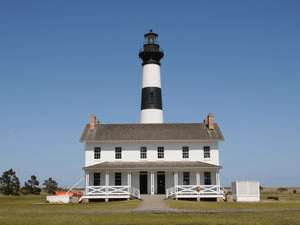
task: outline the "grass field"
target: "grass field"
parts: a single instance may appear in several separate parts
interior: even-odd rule
[[[99,202],[75,204],[52,204],[46,203],[46,195],[24,195],[22,196],[0,196],[0,211],[91,211],[89,210],[96,211],[108,211],[112,210],[133,209],[138,208],[139,204],[140,204],[140,200],[136,200],[126,201],[128,200],[117,202],[111,202],[107,203],[103,202]]]
[[[269,213],[245,213],[213,214],[139,214],[135,213],[121,214],[40,214],[36,213],[24,214],[0,214],[0,224],[3,225],[9,224],[16,225],[21,225],[34,224],[38,225],[43,224],[64,224],[62,225],[71,224],[75,225],[96,224],[212,224],[225,225],[229,224],[250,225],[261,225],[265,224],[280,225],[293,225],[300,224],[300,212],[271,212]]]
[[[300,194],[281,193],[279,194],[261,194],[261,202],[248,202],[250,203],[244,202],[205,202],[185,201],[177,200],[179,201],[171,200],[166,200],[166,201],[170,208],[178,209],[197,210],[224,210],[233,209],[231,210],[240,209],[258,209],[256,210],[263,209],[300,209]],[[268,200],[267,197],[269,196],[278,197],[279,199],[278,201],[274,200]]]
[[[34,224],[78,224],[82,225],[87,224],[219,224],[233,224],[258,225],[262,224],[289,225],[300,224],[300,212],[276,212],[254,213],[233,213],[211,214],[154,214],[130,213],[96,214],[90,213],[86,214],[82,213],[43,213],[40,211],[104,211],[128,209],[133,209],[137,208],[141,202],[137,200],[103,203],[61,204],[49,204],[45,203],[46,195],[36,196],[29,195],[16,197],[12,196],[0,196],[0,211],[31,211],[31,213],[0,213],[0,225],[13,224],[19,225]],[[268,193],[266,196],[262,195],[262,201],[258,203],[216,202],[191,202],[167,200],[168,204],[175,208],[206,210],[239,209],[275,209],[300,208],[300,195],[296,194],[278,194],[279,199],[284,199],[279,201],[267,201]]]

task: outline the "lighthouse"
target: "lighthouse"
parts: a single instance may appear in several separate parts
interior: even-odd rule
[[[142,67],[143,65],[142,87],[141,110],[140,119],[140,123],[163,123],[163,115],[162,98],[161,89],[160,60],[163,58],[164,54],[158,43],[158,34],[154,33],[150,29],[149,33],[144,34],[145,40],[142,48],[139,53],[139,57],[143,60]]]

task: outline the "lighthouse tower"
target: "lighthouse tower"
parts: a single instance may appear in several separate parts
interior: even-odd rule
[[[164,54],[158,43],[158,35],[150,30],[148,34],[144,34],[145,40],[143,47],[139,52],[139,56],[143,61],[142,65],[143,67],[142,89],[141,110],[140,123],[163,123],[163,116],[162,103],[161,90],[160,61]]]

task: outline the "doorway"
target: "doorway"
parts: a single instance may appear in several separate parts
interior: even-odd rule
[[[140,194],[148,194],[148,180],[147,171],[140,171]]]
[[[163,171],[158,171],[157,174],[157,194],[165,194],[165,172]]]

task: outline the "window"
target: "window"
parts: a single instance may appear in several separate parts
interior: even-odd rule
[[[204,172],[204,184],[207,185],[211,185],[211,172]]]
[[[183,172],[183,185],[189,185],[190,183],[190,173],[188,172]]]
[[[101,157],[101,148],[99,147],[95,147],[94,150],[94,159],[100,159]]]
[[[210,158],[210,147],[208,146],[204,146],[204,158]]]
[[[115,174],[115,186],[121,186],[122,182],[122,173],[118,173],[120,172],[116,173]]]
[[[122,157],[122,148],[120,147],[116,147],[115,150],[115,159],[121,159]]]
[[[142,159],[146,159],[147,157],[147,148],[145,147],[141,147],[140,150],[140,158]]]
[[[100,186],[100,173],[94,173],[94,186]]]
[[[164,158],[164,147],[158,147],[158,158]]]
[[[188,146],[184,146],[183,148],[182,146],[182,157],[185,158],[189,158],[189,147]]]

